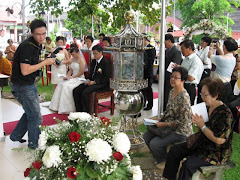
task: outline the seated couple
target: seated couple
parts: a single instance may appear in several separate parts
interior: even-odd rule
[[[103,48],[99,45],[97,45],[92,48],[93,54],[95,59],[91,60],[90,68],[89,81],[85,81],[84,72],[86,66],[86,62],[83,55],[82,55],[77,47],[71,50],[72,57],[72,62],[70,66],[70,69],[65,80],[59,83],[53,95],[49,108],[55,111],[58,111],[59,114],[67,114],[71,112],[86,112],[90,113],[89,107],[90,103],[90,95],[92,92],[108,90],[109,88],[109,82],[111,75],[111,64],[103,56]]]

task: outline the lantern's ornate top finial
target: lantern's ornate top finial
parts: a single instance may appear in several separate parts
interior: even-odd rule
[[[124,16],[124,17],[127,22],[127,24],[132,24],[134,17],[134,13],[131,11],[127,11]]]

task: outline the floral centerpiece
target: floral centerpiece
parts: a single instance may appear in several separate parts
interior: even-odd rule
[[[72,179],[83,180],[92,179],[111,180],[124,179],[128,180],[131,179],[138,180],[142,179],[142,172],[139,166],[131,166],[131,161],[128,153],[130,149],[130,142],[128,136],[124,133],[114,130],[111,126],[111,121],[107,118],[103,117],[99,118],[91,116],[87,113],[71,113],[68,117],[69,121],[63,123],[57,119],[59,125],[56,127],[41,127],[42,129],[39,140],[39,147],[34,153],[34,159],[29,168],[25,169],[24,176],[30,179],[45,179],[49,180],[56,179],[62,180],[67,179]]]

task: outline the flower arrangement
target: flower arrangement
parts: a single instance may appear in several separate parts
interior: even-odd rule
[[[212,35],[220,38],[221,39],[225,39],[229,36],[227,30],[217,24],[212,20],[208,19],[202,19],[198,24],[194,24],[192,27],[188,27],[185,32],[184,35],[184,39],[191,39],[191,36],[194,32],[199,31],[202,33],[208,33],[212,34]]]
[[[131,179],[138,180],[142,180],[142,172],[139,166],[131,166],[131,161],[128,153],[130,149],[130,142],[128,137],[125,133],[112,129],[110,119],[103,117],[100,118],[91,116],[87,113],[70,113],[68,119],[70,121],[62,123],[59,119],[57,127],[41,127],[42,131],[39,138],[39,147],[34,153],[34,159],[29,168],[25,169],[24,176],[30,179],[75,179],[79,180],[92,179],[111,180],[120,179],[127,180]]]

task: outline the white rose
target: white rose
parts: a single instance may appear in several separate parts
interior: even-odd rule
[[[54,145],[49,147],[48,147],[45,152],[42,158],[43,163],[47,168],[54,167],[58,167],[58,166],[62,161],[61,157],[60,159],[61,153],[60,149],[59,151],[59,146]]]
[[[142,180],[143,176],[142,178],[142,171],[139,165],[135,166],[132,166],[130,170],[133,174],[133,178],[131,179],[136,180]]]
[[[119,133],[115,135],[114,134],[113,141],[113,145],[115,149],[123,154],[127,154],[129,152],[131,145],[130,141],[128,137],[125,133],[121,132]]]
[[[88,121],[93,117],[91,115],[85,112],[71,112],[68,117],[69,120],[77,120],[84,121]]]
[[[102,140],[103,139],[95,138],[94,138],[86,144],[86,155],[89,156],[89,160],[97,162],[98,164],[103,162],[103,161],[107,162],[110,158],[112,155],[112,151],[111,147],[107,142]]]
[[[39,137],[38,144],[38,148],[41,150],[45,150],[46,149],[46,145],[48,138],[48,136],[46,132],[44,131],[42,131]]]

